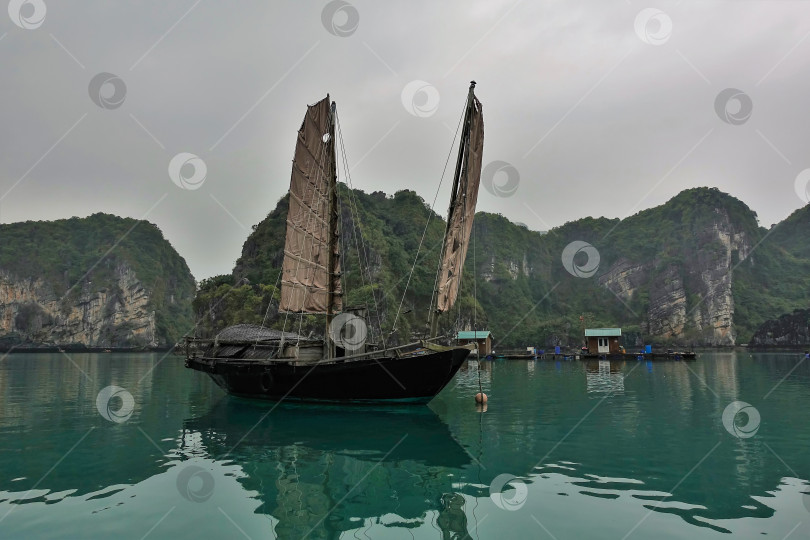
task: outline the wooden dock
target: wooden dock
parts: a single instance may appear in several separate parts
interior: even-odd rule
[[[580,359],[587,360],[601,359],[612,360],[696,360],[697,353],[689,351],[675,351],[671,352],[634,353],[595,354],[588,353],[580,355]]]
[[[493,360],[623,360],[627,361],[632,360],[671,360],[675,361],[682,360],[694,360],[698,357],[694,351],[641,352],[591,353],[580,351],[562,351],[558,353],[541,350],[534,352],[519,350],[506,350],[485,355],[482,359]]]

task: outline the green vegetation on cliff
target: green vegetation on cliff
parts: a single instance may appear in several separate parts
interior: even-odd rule
[[[512,224],[503,216],[479,213],[476,217],[478,295],[497,338],[509,335],[506,345],[576,343],[583,327],[622,326],[627,346],[648,342],[702,345],[729,343],[715,333],[716,319],[727,303],[733,312],[733,333],[746,340],[762,320],[807,297],[808,289],[793,275],[780,275],[778,281],[784,288],[776,292],[751,286],[750,276],[763,281],[759,267],[773,274],[771,267],[783,264],[786,271],[800,270],[800,265],[765,249],[766,241],[753,248],[768,233],[757,225],[756,214],[739,200],[716,189],[700,188],[685,190],[662,206],[645,210],[623,220],[600,218],[582,218],[542,234]],[[563,266],[562,255],[565,247],[576,240],[589,243],[598,251],[599,268],[591,278],[574,277]],[[581,267],[588,259],[583,252],[572,261]],[[767,260],[757,267],[753,261],[767,254]],[[739,262],[752,251],[756,257]]]
[[[54,299],[60,300],[64,306],[75,302],[80,295],[115,288],[116,276],[122,264],[130,269],[149,295],[148,308],[155,313],[155,335],[157,342],[163,345],[172,345],[194,326],[191,304],[195,289],[195,283],[186,263],[163,236],[160,230],[149,222],[98,213],[86,218],[74,218],[52,221],[32,221],[0,225],[0,270],[21,279],[42,280],[49,286]],[[22,316],[36,308],[27,304],[22,311]]]
[[[373,327],[381,326],[386,340],[391,333],[396,318],[395,336],[402,340],[424,331],[445,224],[436,214],[430,212],[423,199],[411,191],[401,191],[390,197],[381,192],[368,194],[341,186],[341,218],[342,270],[344,277],[344,306],[367,306]],[[298,316],[277,316],[278,280],[282,259],[286,227],[287,197],[256,227],[244,244],[242,256],[238,259],[232,276],[219,276],[202,282],[193,307],[202,321],[202,334],[209,335],[238,322],[262,322],[274,328],[299,331]],[[322,321],[315,317],[306,317],[300,325],[301,332],[323,334]],[[430,222],[415,269],[403,301],[402,294],[428,218]],[[462,305],[471,306],[472,301],[466,283],[462,295]],[[449,329],[457,312],[443,320],[444,328]],[[396,314],[401,302],[403,307],[398,320]]]
[[[740,297],[741,303],[740,320],[750,320],[749,328],[755,331],[750,343],[756,345],[798,345],[807,344],[806,332],[785,330],[785,321],[794,321],[801,318],[802,311],[792,312],[798,308],[810,306],[810,204],[795,211],[786,219],[772,227],[763,237],[762,244],[755,255],[755,263],[748,267],[735,283],[735,298]],[[782,335],[781,339],[770,339],[769,334]]]
[[[758,226],[755,213],[739,200],[712,187],[685,190],[665,204],[623,219],[583,218],[541,234],[515,224],[499,214],[477,213],[457,308],[442,320],[445,332],[473,326],[492,330],[500,346],[579,344],[582,327],[621,326],[629,347],[646,342],[704,345],[747,341],[762,321],[810,303],[810,245],[806,240],[810,211],[800,211],[771,231]],[[405,190],[388,197],[380,192],[368,194],[341,186],[344,289],[346,305],[365,304],[371,308],[371,323],[380,322],[384,335],[392,334],[402,341],[425,330],[444,224],[415,192]],[[203,333],[212,333],[237,322],[263,322],[275,328],[285,327],[285,317],[276,313],[287,204],[284,198],[248,238],[232,275],[205,280],[195,301],[195,313],[204,320]],[[591,277],[577,277],[564,267],[561,254],[573,241],[587,242],[598,251],[599,267]],[[430,224],[395,327],[394,321],[425,224],[430,216]],[[323,333],[317,317],[306,317],[300,327],[303,332]],[[578,253],[570,264],[582,267],[588,260],[586,253]],[[298,318],[286,317],[286,330],[298,330]],[[354,237],[360,231],[365,242],[357,248]],[[358,257],[363,260],[364,273],[358,271]]]

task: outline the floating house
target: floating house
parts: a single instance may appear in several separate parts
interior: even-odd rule
[[[621,328],[597,328],[593,329],[585,329],[585,337],[587,341],[588,354],[618,354],[622,352],[620,346],[619,340],[621,336]]]
[[[456,338],[459,345],[463,345],[471,343],[477,343],[478,353],[481,356],[489,355],[492,351],[492,344],[493,340],[491,332],[487,330],[482,330],[480,331],[460,331]]]

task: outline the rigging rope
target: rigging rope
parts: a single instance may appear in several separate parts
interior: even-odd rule
[[[428,307],[428,318],[430,318],[433,305],[434,296],[438,303],[438,282],[444,250],[444,242],[442,242],[442,246],[436,270],[433,290],[430,303]],[[445,164],[445,171],[449,160],[449,159],[452,154],[453,147],[455,143],[455,139],[458,134],[459,129],[465,117],[467,108],[469,105],[465,100],[465,105],[459,120],[450,151],[448,155],[448,159]],[[444,172],[443,170],[442,181],[444,176]],[[435,204],[435,197],[434,199],[434,206]],[[448,214],[448,221],[450,216]],[[437,194],[438,196],[438,189]]]
[[[464,263],[466,261],[462,260],[459,263],[458,282],[456,296],[457,315],[456,324],[459,328],[462,324],[461,307],[461,303],[457,300],[462,291]],[[460,152],[464,152],[462,169],[459,171],[460,177],[465,177],[469,168],[469,150],[472,139],[468,136],[467,140],[461,139],[460,144]],[[462,202],[461,229],[462,231],[466,230],[467,207],[468,203],[467,196],[467,189],[468,181],[463,184],[464,192],[460,195],[464,198]],[[463,251],[465,246],[462,245],[458,248]],[[477,334],[473,334],[476,340],[476,348],[477,346]],[[461,145],[466,145],[464,149]]]
[[[284,271],[280,270],[277,277],[276,283],[274,284],[274,288],[271,294],[270,300],[268,302],[268,306],[262,321],[261,326],[264,327],[269,313],[270,308],[272,305],[273,297],[273,293],[279,290],[279,283],[283,272]],[[257,341],[258,344],[258,338]],[[280,303],[280,298],[279,301]]]
[[[473,221],[472,231],[473,243],[473,271],[472,269],[473,277],[474,292],[473,315],[473,327],[476,345],[476,351],[479,363],[479,392],[484,393],[480,389],[481,385],[480,378],[480,361],[481,353],[479,345],[477,333],[478,329],[477,322],[477,310],[478,306],[477,297],[477,282],[476,245],[476,228]]]
[[[396,330],[396,326],[409,285],[416,266],[421,248],[425,239],[429,224],[435,212],[434,208],[441,188],[452,153],[458,133],[464,117],[463,111],[458,124],[451,145],[450,150],[446,159],[438,187],[437,187],[427,220],[417,250],[402,296],[392,327],[391,334]],[[438,280],[438,269],[437,276],[434,285],[434,291],[431,297],[431,302],[428,309],[428,318],[429,320],[433,299],[433,295],[435,292],[435,284]],[[441,252],[440,250],[439,265],[441,264]]]
[[[362,278],[363,272],[362,266],[363,261],[360,257],[360,247],[357,243],[357,237],[359,236],[362,247],[363,259],[365,259],[366,267],[368,272],[369,284],[377,318],[377,323],[380,330],[380,338],[383,344],[383,348],[387,348],[386,340],[382,331],[381,315],[374,288],[372,281],[371,271],[371,267],[368,261],[368,256],[364,239],[362,232],[359,228],[359,212],[353,192],[353,185],[349,168],[347,154],[345,149],[339,117],[336,110],[335,113],[336,123],[346,180],[346,185],[351,189],[348,189],[349,201],[354,226],[355,242],[358,252],[358,266]],[[365,282],[363,279],[363,284],[365,287]]]
[[[273,302],[273,293],[278,290],[279,283],[282,273],[280,269],[275,285],[268,302],[268,306],[265,312],[261,325],[264,328],[270,308]],[[257,346],[261,336],[257,333],[256,339],[253,345],[254,351]],[[283,341],[283,333],[281,338]]]
[[[417,263],[420,252],[422,246],[431,220],[435,212],[435,206],[446,172],[453,150],[458,133],[463,120],[466,109],[466,102],[465,107],[460,118],[447,156],[439,183],[432,202],[424,230],[419,243],[416,253],[403,293],[390,333],[396,332],[396,326],[409,285]],[[430,305],[428,307],[428,320],[430,316],[430,311],[435,293],[435,285],[438,281],[438,267],[436,277],[434,284],[434,290],[432,293]],[[439,265],[441,264],[441,252],[440,250]]]
[[[358,236],[357,231],[359,219],[359,216],[355,217],[355,209],[352,204],[352,194],[349,194],[349,210],[352,220],[352,235],[357,253],[358,265],[361,280],[361,284],[364,288],[366,284],[365,276],[362,271],[362,261],[359,244],[357,237]],[[347,169],[347,163],[345,151],[345,147],[343,145],[342,133],[340,130],[340,126],[338,124],[338,135],[341,146],[341,152],[343,157],[344,177],[348,178]],[[338,198],[339,202],[341,199],[339,196]],[[348,179],[346,183],[348,187]]]

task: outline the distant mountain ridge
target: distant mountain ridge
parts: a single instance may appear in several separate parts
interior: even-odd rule
[[[621,326],[628,344],[729,345],[748,342],[761,323],[810,304],[810,244],[806,233],[810,225],[810,209],[806,207],[768,231],[757,224],[756,214],[737,199],[714,188],[697,188],[684,191],[666,203],[624,219],[582,218],[540,234],[496,214],[478,212],[458,304],[461,309],[443,318],[443,332],[473,327],[490,329],[501,346],[579,345],[582,327]],[[347,303],[371,305],[373,325],[378,322],[388,340],[409,340],[424,330],[444,223],[415,192],[404,190],[390,196],[341,188],[341,236],[344,248],[343,268]],[[290,318],[277,316],[277,288],[286,217],[286,199],[282,199],[247,239],[232,274],[204,281],[194,303],[197,317],[205,317],[204,332],[212,333],[234,322],[253,322],[290,330]],[[402,293],[428,217],[430,222],[407,294]],[[294,321],[303,332],[324,332],[313,316]],[[564,263],[567,246],[589,245]],[[598,258],[598,266],[585,272],[577,270],[590,266],[588,251]],[[362,259],[368,271],[358,272],[357,259]],[[362,231],[363,243],[356,245],[354,238]]]
[[[730,345],[762,341],[791,343],[793,334],[781,337],[779,317],[810,306],[810,206],[804,207],[768,230],[757,225],[756,214],[739,200],[716,189],[698,188],[684,191],[666,203],[624,219],[582,218],[540,234],[497,214],[477,213],[457,307],[440,319],[443,334],[473,328],[492,330],[499,347],[579,345],[583,327],[622,327],[627,345]],[[305,334],[324,334],[322,318],[287,316],[278,313],[278,281],[285,233],[287,200],[285,196],[248,237],[231,274],[204,280],[197,291],[187,265],[153,224],[104,214],[65,220],[0,225],[0,346],[77,344],[96,347],[167,346],[195,328],[208,336],[233,323],[253,323]],[[366,193],[340,186],[345,304],[368,306],[374,341],[401,342],[424,335],[445,222],[413,191]]]
[[[635,343],[648,342],[691,345],[730,345],[747,342],[758,326],[766,320],[810,303],[809,260],[787,254],[785,245],[793,236],[780,224],[770,231],[758,226],[755,213],[740,201],[716,189],[698,188],[684,191],[663,205],[641,212],[624,220],[586,219],[568,223],[537,239],[537,244],[546,248],[541,264],[550,264],[550,271],[535,274],[527,280],[547,290],[557,285],[538,321],[538,328],[545,326],[553,333],[570,336],[577,324],[576,315],[584,312],[586,326],[621,326]],[[599,269],[592,278],[584,279],[568,275],[557,262],[566,245],[577,240],[587,241],[597,249],[600,256]],[[513,264],[525,253],[511,254]],[[527,263],[532,266],[531,250]]]
[[[0,345],[6,348],[13,346],[160,347],[172,345],[194,326],[191,303],[195,293],[195,282],[185,262],[165,239],[157,227],[148,222],[99,213],[88,217],[44,222],[26,222],[0,225]]]

